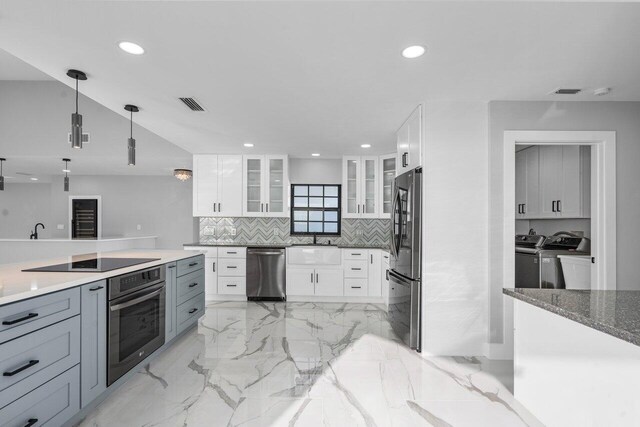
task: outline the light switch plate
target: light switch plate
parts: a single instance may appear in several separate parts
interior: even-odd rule
[[[142,228],[142,227],[139,223],[137,226],[137,230],[141,230]]]
[[[235,236],[236,234],[236,227],[229,227],[229,229],[230,233],[228,233],[232,236]]]
[[[59,230],[63,230],[64,228],[64,224],[57,224],[57,229]]]

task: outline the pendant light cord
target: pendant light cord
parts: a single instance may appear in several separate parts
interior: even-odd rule
[[[131,110],[130,113],[130,137],[133,138],[132,133],[132,127],[133,125],[132,120],[133,110]]]
[[[78,114],[78,80],[76,77],[76,114]]]

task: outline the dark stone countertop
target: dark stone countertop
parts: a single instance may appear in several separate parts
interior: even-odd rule
[[[548,289],[531,289],[517,288],[515,289],[503,289],[504,294],[577,322],[594,329],[636,345],[640,346],[640,291],[611,291]]]
[[[313,246],[312,244],[276,243],[262,243],[240,242],[226,242],[204,243],[196,242],[194,243],[187,243],[182,246],[207,247],[223,247],[227,246],[240,247],[264,247],[281,248],[301,246]],[[343,249],[379,249],[389,251],[389,245],[363,244],[350,244],[326,245],[320,244],[315,246],[322,247],[335,247]]]

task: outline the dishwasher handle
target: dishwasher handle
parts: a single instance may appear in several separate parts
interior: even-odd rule
[[[274,255],[279,256],[284,255],[284,250],[268,250],[270,251],[262,250],[254,250],[250,249],[246,252],[251,255],[267,255],[271,256]]]

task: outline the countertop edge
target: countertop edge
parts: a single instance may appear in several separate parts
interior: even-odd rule
[[[576,322],[593,329],[635,345],[640,347],[640,336],[636,335],[624,330],[618,329],[567,310],[529,296],[516,292],[510,288],[503,288],[503,294],[527,303],[565,318]]]
[[[230,243],[221,242],[219,243],[184,243],[182,247],[261,247],[286,248],[307,246],[303,244],[279,243],[250,243],[228,242]],[[334,247],[340,249],[377,249],[385,251],[389,251],[391,249],[387,246],[377,245],[356,245],[358,244],[350,245],[315,245],[309,244],[308,246],[327,247]]]
[[[175,251],[178,252],[184,252],[184,255],[174,256],[163,256],[159,254],[160,259],[158,260],[100,273],[91,273],[91,277],[84,277],[39,289],[31,289],[27,291],[5,296],[0,296],[0,307],[41,296],[70,289],[112,277],[142,269],[149,268],[189,258],[200,255],[204,255],[204,253],[199,251]],[[29,272],[29,274],[57,274],[49,272]],[[109,255],[114,255],[118,252],[110,252]],[[77,273],[61,273],[64,274],[79,274]],[[147,250],[151,252],[155,250]],[[46,261],[41,262],[46,263]]]

